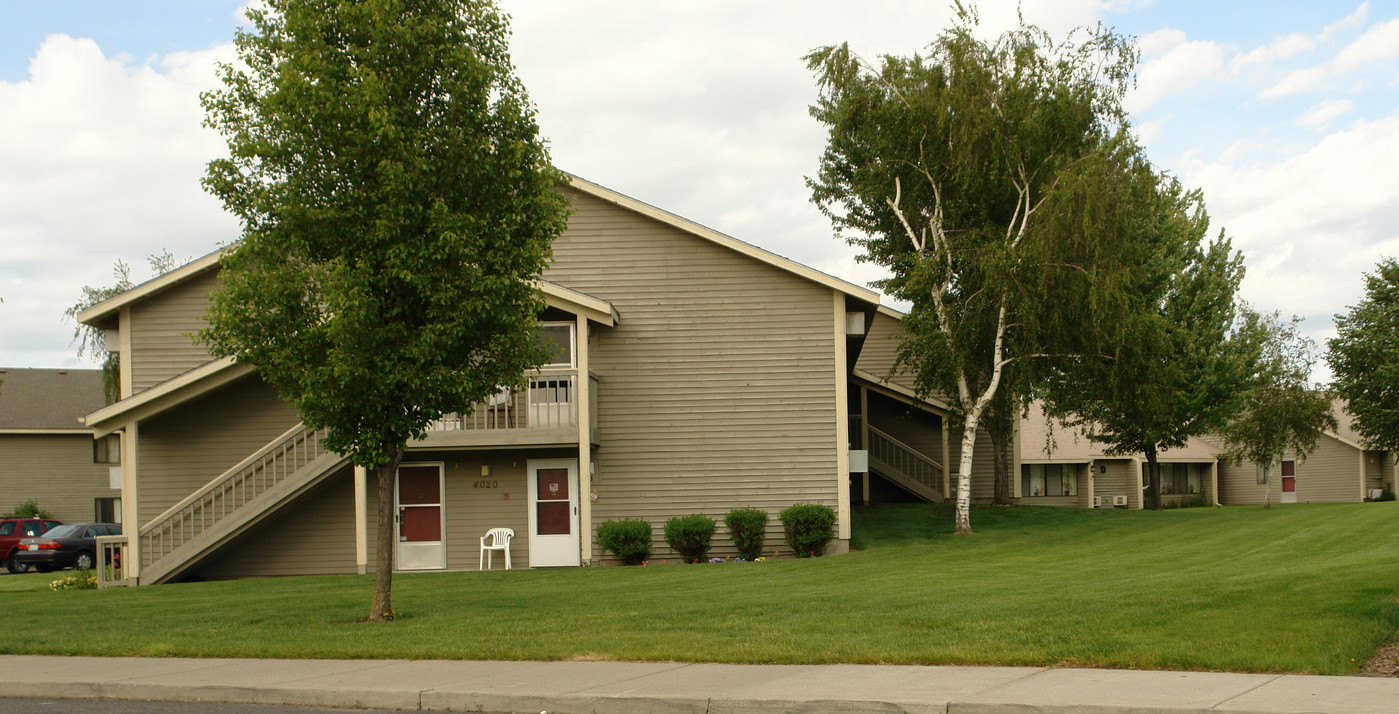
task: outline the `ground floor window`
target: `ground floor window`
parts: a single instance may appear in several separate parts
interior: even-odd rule
[[[96,498],[94,501],[94,520],[100,522],[120,524],[121,508],[121,502],[120,498],[114,497],[109,498]]]
[[[1077,496],[1078,464],[1022,464],[1022,480],[1021,497],[1056,496]]]
[[[1175,494],[1198,494],[1202,492],[1201,483],[1201,466],[1197,464],[1176,464],[1161,464],[1162,493],[1166,495]]]

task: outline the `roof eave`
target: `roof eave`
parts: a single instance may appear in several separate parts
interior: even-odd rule
[[[218,262],[225,249],[221,248],[213,252],[142,283],[123,293],[89,307],[77,314],[76,319],[81,324],[93,325],[108,317],[122,308],[145,297],[165,289],[213,268]]]

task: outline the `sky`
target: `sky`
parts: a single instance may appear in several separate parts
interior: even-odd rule
[[[1056,36],[1100,23],[1137,38],[1142,56],[1136,86],[1127,99],[1134,129],[1155,164],[1203,192],[1214,232],[1222,229],[1245,255],[1247,271],[1241,295],[1257,307],[1303,317],[1305,330],[1320,343],[1333,334],[1332,316],[1362,298],[1363,275],[1384,258],[1399,255],[1399,0],[1310,2],[1097,0],[1023,0],[1021,13]],[[557,167],[848,281],[863,284],[880,276],[875,268],[855,262],[856,251],[835,238],[802,182],[817,169],[825,131],[807,114],[817,89],[801,58],[813,48],[847,41],[863,57],[918,52],[947,25],[952,12],[943,1],[849,0],[506,0],[500,4],[512,17],[512,58],[529,92]],[[115,261],[127,262],[136,281],[151,277],[145,258],[164,251],[191,260],[238,238],[239,226],[199,185],[207,161],[227,152],[221,136],[203,126],[198,93],[217,87],[214,63],[234,59],[232,39],[246,0],[71,0],[60,2],[0,0],[0,309],[0,366],[73,367],[96,364],[78,355],[62,311],[79,299],[83,285],[110,285]],[[983,32],[990,37],[1016,24],[1015,2],[981,2]]]

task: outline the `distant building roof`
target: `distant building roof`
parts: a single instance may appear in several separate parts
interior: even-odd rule
[[[0,430],[23,429],[61,429],[86,430],[79,418],[104,406],[103,377],[100,369],[56,369],[0,368]]]
[[[1354,417],[1348,410],[1348,403],[1345,399],[1333,398],[1332,403],[1332,413],[1338,424],[1335,434],[1356,444],[1365,445],[1366,439],[1354,428]]]
[[[1028,415],[1020,423],[1020,456],[1022,461],[1032,462],[1041,461],[1081,462],[1102,458],[1128,458],[1104,456],[1105,445],[1092,441],[1081,428],[1071,427],[1047,417],[1039,401],[1030,404]],[[1213,460],[1219,450],[1199,438],[1190,436],[1185,447],[1165,450],[1159,453],[1159,460]]]

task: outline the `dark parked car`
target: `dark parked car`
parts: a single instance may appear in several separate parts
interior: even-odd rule
[[[96,564],[96,536],[121,535],[121,525],[106,523],[79,523],[59,526],[39,536],[22,539],[13,556],[20,566],[31,566],[40,572],[48,572],[66,567],[89,570]]]
[[[26,569],[18,564],[13,557],[16,547],[23,538],[41,535],[52,528],[62,525],[61,521],[52,519],[32,518],[12,518],[0,518],[0,560],[11,573],[21,573]]]

